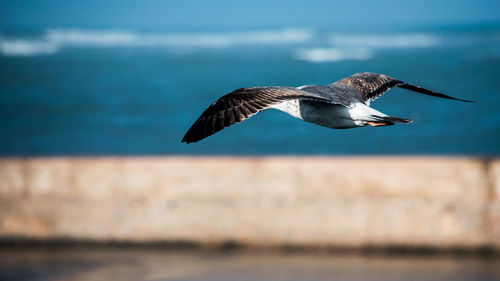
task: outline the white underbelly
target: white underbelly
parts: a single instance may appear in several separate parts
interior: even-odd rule
[[[301,100],[297,99],[295,100],[287,100],[273,106],[271,108],[277,109],[297,118],[305,121],[332,128],[349,128],[361,126],[365,125],[361,122],[353,120],[350,115],[349,108],[345,107],[345,106],[307,100]]]

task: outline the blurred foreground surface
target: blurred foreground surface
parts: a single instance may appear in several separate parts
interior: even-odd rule
[[[79,239],[97,241],[129,241],[140,242],[187,241],[208,245],[232,241],[245,245],[285,245],[346,247],[387,246],[451,248],[455,247],[475,249],[482,247],[500,248],[500,159],[492,159],[437,157],[141,157],[118,157],[92,158],[52,158],[0,159],[0,234],[0,238],[41,239]]]
[[[500,262],[499,258],[428,256],[413,257],[405,256],[369,256],[347,255],[254,253],[226,253],[226,254],[161,250],[111,249],[48,249],[0,250],[0,279],[4,281],[17,280],[48,280],[141,281],[179,280],[186,281],[291,281],[316,280],[359,281],[432,280],[436,281],[445,280],[459,281],[464,280],[487,281],[500,279]]]

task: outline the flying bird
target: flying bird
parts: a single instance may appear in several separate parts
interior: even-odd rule
[[[397,123],[406,124],[412,122],[411,120],[387,115],[370,107],[370,101],[374,100],[392,88],[397,87],[432,96],[466,102],[472,101],[455,98],[410,84],[382,74],[364,72],[352,75],[326,86],[316,85],[309,85],[297,87],[260,87],[240,88],[223,96],[210,105],[193,124],[183,138],[182,142],[189,143],[196,142],[216,133],[224,128],[243,121],[260,112],[271,108],[279,110],[299,119],[326,127],[337,129],[342,129],[367,126],[368,125],[375,127],[393,125]]]

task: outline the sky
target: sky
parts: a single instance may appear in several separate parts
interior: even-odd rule
[[[241,28],[297,26],[322,27],[336,26],[345,27],[351,26],[362,27],[390,25],[409,25],[463,24],[500,22],[500,0],[450,1],[422,0],[416,1],[386,0],[371,1],[359,0],[343,0],[337,1],[319,0],[299,1],[295,0],[277,1],[266,0],[240,1],[226,1],[222,0],[200,1],[187,0],[175,1],[143,0],[139,1],[123,0],[71,0],[52,0],[8,1],[2,0],[0,6],[0,27],[83,27],[87,26],[104,27],[169,28],[192,28],[196,29],[211,28]]]

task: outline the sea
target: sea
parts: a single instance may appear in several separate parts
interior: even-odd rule
[[[72,27],[0,28],[0,156],[83,156],[160,155],[458,155],[487,157],[500,155],[500,24],[478,24],[403,28],[377,28],[350,30],[327,27],[316,28],[299,26],[264,28],[222,29],[143,29],[108,27]],[[372,107],[389,115],[412,119],[412,124],[336,130],[301,121],[276,110],[268,110],[196,143],[188,144],[181,143],[182,137],[207,106],[223,95],[239,88],[258,86],[277,86],[326,85],[358,72],[372,72],[383,73],[404,81],[456,97],[476,101],[468,103],[431,97],[400,89],[393,89],[372,103]]]

